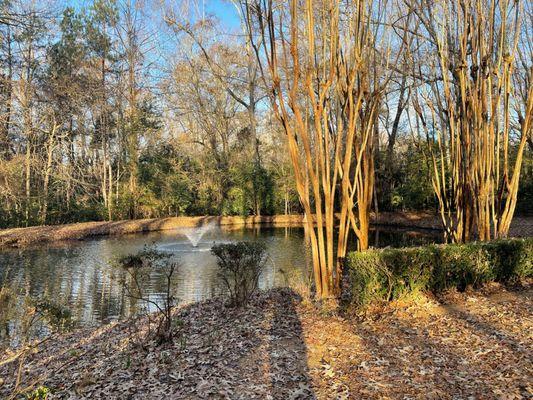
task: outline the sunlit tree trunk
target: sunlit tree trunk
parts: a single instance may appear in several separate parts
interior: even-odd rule
[[[100,62],[101,73],[100,80],[101,78],[100,111],[100,129],[102,152],[101,177],[101,192],[103,204],[108,213],[108,220],[111,220],[111,214],[110,205],[108,199],[108,192],[107,188],[108,176],[108,170],[107,166],[108,162],[108,138],[107,119],[106,115],[107,111],[106,86],[106,53],[104,50]],[[105,34],[105,24],[104,26],[104,36]]]
[[[519,179],[527,138],[531,133],[533,94],[531,86],[527,90],[523,114],[518,110],[511,85],[518,48],[521,19],[521,3],[508,1],[478,0],[455,0],[430,3],[416,3],[417,13],[433,40],[436,48],[434,68],[436,76],[442,77],[442,83],[433,85],[432,89],[433,97],[424,97],[430,113],[426,115],[418,103],[415,107],[425,129],[433,167],[432,183],[440,205],[441,216],[449,239],[456,242],[465,242],[473,239],[488,240],[507,236],[516,205]],[[516,152],[513,161],[511,155],[514,140],[518,142],[515,148]],[[444,25],[436,27],[436,21],[440,19],[444,20]],[[438,126],[444,126],[444,131],[439,130]],[[517,123],[511,121],[517,116]]]
[[[52,171],[53,154],[55,145],[57,126],[54,121],[48,133],[48,137],[46,149],[46,161],[44,173],[43,184],[43,192],[42,196],[43,200],[41,208],[40,217],[40,223],[44,225],[46,223],[48,210],[49,184]]]
[[[25,162],[25,225],[29,226],[32,203],[31,198],[32,157],[32,150],[34,137],[33,116],[32,118],[33,96],[32,77],[34,58],[33,44],[31,39],[27,46],[25,59],[26,67],[25,65],[24,75],[20,81],[20,91],[21,93],[20,104],[22,111],[23,127],[26,141]]]
[[[317,297],[327,297],[338,292],[340,277],[340,258],[345,256],[350,231],[356,232],[360,250],[368,248],[369,215],[374,183],[373,147],[376,118],[382,88],[371,73],[371,64],[375,59],[375,39],[370,27],[370,15],[373,10],[373,2],[360,0],[347,4],[338,0],[321,1],[305,0],[291,0],[288,10],[274,7],[271,1],[249,3],[248,14],[256,13],[262,41],[266,61],[273,108],[286,133],[290,158],[293,166],[297,190],[304,209],[312,254]],[[339,218],[335,215],[340,203]],[[336,232],[337,221],[340,228]]]
[[[12,42],[13,38],[11,32],[11,27],[7,24],[5,37],[6,55],[7,73],[6,76],[2,76],[2,81],[0,81],[0,85],[5,104],[4,115],[0,116],[2,120],[2,124],[0,136],[0,156],[3,155],[7,158],[9,157],[10,147],[10,140],[9,136],[11,123],[13,88],[13,63]]]

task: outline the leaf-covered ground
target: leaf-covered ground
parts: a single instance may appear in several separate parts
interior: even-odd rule
[[[178,338],[173,345],[156,347],[150,340],[144,346],[132,345],[132,331],[127,323],[116,323],[93,330],[81,330],[45,343],[26,359],[21,375],[21,388],[30,383],[50,387],[53,398],[152,399],[305,399],[309,398],[392,399],[517,399],[533,397],[533,331],[532,304],[533,288],[511,291],[500,288],[482,293],[457,294],[438,301],[423,300],[414,305],[395,305],[362,320],[339,316],[301,301],[289,290],[279,289],[260,294],[247,309],[227,309],[220,298],[179,309],[182,339]],[[12,390],[18,365],[16,361],[0,366],[0,398],[7,397]]]

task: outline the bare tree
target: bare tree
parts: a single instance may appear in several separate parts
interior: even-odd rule
[[[147,54],[155,49],[153,35],[147,27],[142,3],[136,0],[130,0],[122,3],[119,10],[121,17],[115,26],[118,45],[118,51],[122,56],[122,60],[118,75],[118,101],[125,110],[120,114],[119,135],[123,141],[122,145],[125,156],[125,167],[128,181],[127,185],[130,199],[129,218],[138,218],[137,211],[137,205],[139,170],[139,154],[143,134],[148,136],[149,130],[147,126],[143,126],[144,113],[143,103],[146,99],[146,76],[150,67],[150,63],[147,59]],[[119,177],[117,170],[116,176],[117,186]],[[122,106],[123,101],[126,105]]]
[[[245,18],[246,6],[245,2],[236,1],[235,5],[243,21],[245,58],[240,52],[242,43],[239,43],[239,52],[233,62],[233,66],[238,66],[240,72],[236,77],[228,69],[228,65],[221,65],[215,57],[216,53],[207,43],[204,27],[213,25],[213,21],[204,18],[195,24],[180,19],[175,11],[168,8],[165,12],[165,20],[176,34],[185,33],[199,49],[199,53],[205,63],[205,67],[209,70],[213,77],[224,89],[227,93],[238,105],[246,110],[247,120],[246,128],[253,141],[253,161],[257,171],[262,167],[257,111],[258,105],[264,98],[264,88],[260,87],[260,78],[259,67],[250,38],[246,31],[246,22]],[[259,186],[260,182],[256,180],[257,173],[252,178],[253,189],[254,215],[261,215],[262,206]],[[219,43],[212,47],[220,47]]]
[[[531,131],[533,107],[533,89],[530,84],[523,99],[523,112],[513,112],[513,105],[518,101],[512,87],[513,74],[516,64],[522,15],[520,2],[482,0],[456,0],[452,1],[410,2],[422,28],[420,32],[428,37],[434,50],[426,71],[420,62],[418,69],[433,77],[418,93],[414,100],[414,105],[426,135],[433,171],[432,178],[433,186],[439,202],[440,212],[447,236],[451,240],[461,242],[477,238],[484,240],[507,236],[516,205],[519,180],[525,146]],[[421,96],[429,111],[424,113],[419,102]],[[512,157],[512,142],[517,139],[516,154]]]
[[[340,272],[339,258],[345,256],[349,233],[352,229],[357,236],[360,250],[368,248],[369,215],[374,187],[374,149],[378,109],[387,78],[383,81],[375,38],[384,32],[381,28],[373,28],[374,6],[373,1],[356,1],[349,4],[339,1],[292,0],[287,7],[269,0],[247,2],[246,15],[249,32],[259,29],[261,46],[256,43],[254,47],[260,60],[265,59],[264,73],[269,75],[272,106],[286,133],[297,189],[306,215],[313,256],[314,274],[317,296],[328,297],[338,289]],[[337,202],[340,206],[338,235],[335,232]]]

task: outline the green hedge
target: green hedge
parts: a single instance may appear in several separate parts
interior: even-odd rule
[[[525,239],[510,239],[487,242],[477,242],[466,244],[432,245],[411,248],[371,250],[364,252],[351,252],[344,261],[341,303],[345,306],[363,307],[374,302],[389,301],[421,291],[438,293],[446,289],[455,288],[462,290],[471,285],[475,288],[492,281],[503,282],[513,282],[533,275],[533,238]]]

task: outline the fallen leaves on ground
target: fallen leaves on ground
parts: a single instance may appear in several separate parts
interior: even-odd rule
[[[509,292],[500,287],[493,293],[456,294],[450,298],[420,301],[416,304],[392,306],[362,321],[340,316],[302,301],[289,289],[277,289],[259,294],[246,309],[227,308],[221,298],[179,308],[177,315],[183,322],[180,334],[172,345],[157,346],[149,341],[140,346],[135,344],[130,322],[113,323],[94,330],[80,330],[48,342],[27,358],[22,373],[22,387],[32,382],[52,389],[52,398],[152,399],[360,399],[369,398],[398,399],[409,398],[432,399],[517,399],[533,397],[532,338],[532,288]],[[0,397],[7,396],[12,390],[18,363],[0,366]]]

